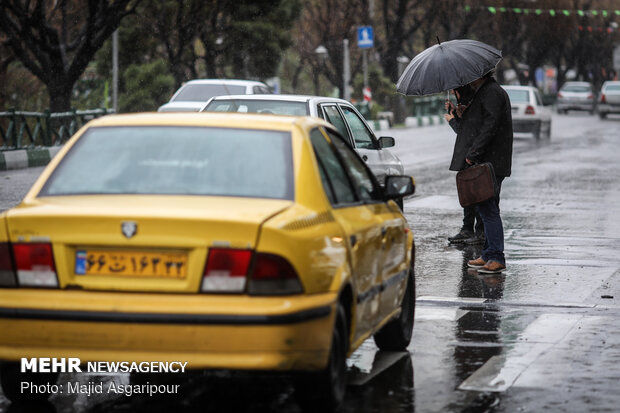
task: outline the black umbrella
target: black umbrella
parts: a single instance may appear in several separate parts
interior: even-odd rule
[[[407,95],[427,95],[453,89],[467,84],[483,76],[495,68],[502,56],[500,51],[482,42],[465,39],[444,42],[433,46],[416,55],[403,72],[396,86],[398,92]]]

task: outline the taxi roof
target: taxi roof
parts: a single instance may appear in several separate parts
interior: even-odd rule
[[[295,116],[277,115],[234,113],[212,113],[208,112],[196,113],[172,113],[153,112],[149,113],[127,114],[108,115],[88,122],[88,127],[111,126],[181,126],[232,127],[246,129],[265,129],[286,131],[292,129],[296,126],[306,130],[317,125],[333,127],[328,123],[318,118],[303,116]]]

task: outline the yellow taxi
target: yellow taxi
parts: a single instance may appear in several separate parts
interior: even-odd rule
[[[60,150],[18,206],[0,214],[0,350],[2,386],[7,397],[19,398],[18,383],[26,378],[17,365],[22,358],[55,357],[94,361],[163,361],[188,362],[188,368],[299,372],[296,390],[301,399],[333,410],[339,405],[345,390],[346,357],[372,335],[380,349],[399,350],[407,348],[412,334],[414,309],[413,236],[395,200],[414,192],[412,177],[388,176],[382,188],[364,163],[331,125],[316,118],[275,115],[207,114],[144,114],[108,116],[89,122]]]

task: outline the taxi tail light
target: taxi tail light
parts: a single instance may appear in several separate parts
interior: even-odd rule
[[[536,114],[535,113],[535,110],[533,106],[529,105],[528,105],[525,110],[525,114],[532,115]]]
[[[297,294],[302,293],[303,289],[297,273],[291,264],[284,258],[277,255],[264,253],[257,253],[255,257],[248,284],[248,293],[255,295],[274,295]]]
[[[52,246],[48,243],[13,243],[13,251],[17,273],[17,281],[20,286],[58,288],[58,280],[53,257]]]
[[[217,248],[210,248],[201,286],[201,292],[242,292],[245,290],[246,278],[252,256],[252,251],[243,249]]]
[[[12,287],[16,286],[16,277],[15,270],[11,253],[10,243],[0,243],[0,287]]]
[[[601,94],[600,104],[601,103],[606,103],[606,98],[605,94]]]

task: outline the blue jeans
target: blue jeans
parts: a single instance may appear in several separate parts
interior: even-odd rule
[[[496,189],[496,196],[476,206],[477,210],[481,217],[484,225],[485,241],[482,253],[482,259],[485,261],[495,261],[505,265],[504,248],[504,238],[502,221],[500,215],[499,205],[501,185],[504,177],[496,177],[497,188]]]

